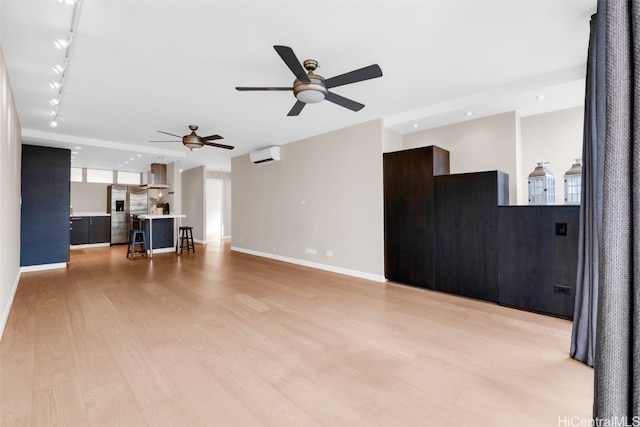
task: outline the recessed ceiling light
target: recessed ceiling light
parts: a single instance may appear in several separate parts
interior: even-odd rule
[[[470,111],[468,112],[466,112],[465,115],[468,116],[472,116],[474,113]]]
[[[79,153],[75,151],[72,152],[73,155],[77,155]]]
[[[57,90],[61,88],[62,87],[62,83],[60,82],[50,82],[49,84],[52,89]]]
[[[134,161],[136,159],[134,158],[130,158],[130,161]]]
[[[138,157],[142,157],[142,155],[140,154],[135,155]]]
[[[76,148],[74,149],[80,150],[83,148],[79,146],[77,146],[73,148]]]
[[[418,124],[413,124],[413,127],[416,128],[418,127]]]
[[[54,121],[51,121],[49,125],[51,126],[49,127],[56,128],[58,126],[58,122],[56,120],[52,120]]]
[[[546,95],[539,95],[534,98],[537,100],[542,100],[546,98]]]
[[[128,164],[128,161],[126,161],[122,163],[127,164]]]
[[[60,102],[60,100],[55,98],[49,101],[51,105],[55,105],[54,106],[59,104]]]

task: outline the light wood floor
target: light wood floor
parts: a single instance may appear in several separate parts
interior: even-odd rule
[[[571,322],[464,298],[390,283],[383,284],[232,252],[227,244],[196,245],[196,254],[156,254],[152,260],[126,260],[124,246],[73,251],[68,270],[23,273],[0,347],[0,424],[4,426],[279,426],[465,426],[559,426],[566,419],[586,419],[591,415],[593,370],[568,357]]]

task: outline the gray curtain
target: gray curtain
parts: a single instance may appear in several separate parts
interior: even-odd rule
[[[606,28],[606,132],[604,159],[602,233],[600,252],[595,370],[594,417],[598,420],[612,420],[609,425],[619,425],[620,419],[632,425],[635,416],[640,416],[640,57],[640,1],[607,0],[598,0],[606,6],[605,24]]]
[[[572,357],[594,367],[595,352],[599,270],[599,243],[602,221],[602,181],[604,164],[605,118],[605,44],[604,25],[599,25],[598,15],[604,17],[604,9],[591,17],[589,44],[586,75],[585,104],[582,162],[583,166],[581,199],[578,264],[572,336],[570,353]],[[599,8],[603,8],[604,4],[600,3]]]

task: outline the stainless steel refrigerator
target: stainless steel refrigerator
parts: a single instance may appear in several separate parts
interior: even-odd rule
[[[111,213],[111,245],[128,243],[128,230],[132,228],[132,215],[148,214],[148,208],[147,190],[136,187],[115,184],[107,186],[107,213]]]
[[[127,199],[127,186],[121,185],[109,185],[107,188],[107,211],[111,216],[111,244],[119,244],[128,242],[128,219],[129,217]]]
[[[128,212],[129,228],[132,229],[136,228],[133,223],[133,217],[136,217],[141,214],[145,214],[149,213],[148,202],[147,190],[136,187],[129,187],[127,194],[127,203],[129,210]]]

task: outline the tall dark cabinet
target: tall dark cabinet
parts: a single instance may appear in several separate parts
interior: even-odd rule
[[[434,270],[433,255],[435,233],[434,212],[434,175],[449,174],[449,151],[432,146],[383,154],[384,197],[385,277],[390,280],[427,288],[434,288]]]
[[[435,177],[435,284],[435,289],[492,301],[498,301],[498,267],[499,263],[498,218],[498,206],[509,204],[508,175],[499,171],[448,175]]]
[[[70,215],[70,150],[57,148],[22,145],[21,204],[21,252],[20,266],[27,266],[64,263],[68,262],[70,237],[69,229]]]
[[[437,147],[425,147],[384,154],[385,277],[391,281],[487,300],[510,306],[566,318],[572,318],[575,294],[579,217],[579,206],[509,206],[509,176],[502,172],[494,171],[449,175],[449,152]]]

